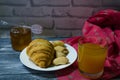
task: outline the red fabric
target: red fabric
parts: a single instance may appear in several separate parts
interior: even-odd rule
[[[65,42],[69,44],[75,48],[77,51],[78,45],[78,40],[81,39],[83,40],[80,42],[88,42],[100,44],[102,46],[106,46],[107,44],[108,48],[108,53],[105,63],[104,69],[104,73],[102,77],[100,78],[104,80],[105,80],[113,78],[119,75],[120,75],[120,13],[119,11],[111,10],[105,10],[101,11],[91,17],[86,21],[82,30],[83,35],[82,36],[74,37],[63,40]],[[87,79],[81,76],[77,67],[77,60],[74,64],[67,68],[62,70],[57,71],[56,74],[58,76],[58,80],[90,80],[88,79]]]

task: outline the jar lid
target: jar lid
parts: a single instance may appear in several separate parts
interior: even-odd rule
[[[33,25],[30,26],[32,27],[24,25],[23,27],[30,28],[32,32],[32,33],[37,34],[41,34],[43,30],[43,27],[41,25],[35,24]]]

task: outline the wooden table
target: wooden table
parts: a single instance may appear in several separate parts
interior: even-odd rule
[[[11,47],[11,43],[9,38],[0,38],[0,80],[57,80],[56,75],[55,77],[55,73],[54,71],[50,72],[46,72],[33,70],[26,67],[21,63],[19,58],[20,52],[18,52],[14,51]],[[45,38],[48,40],[59,40],[64,38]],[[117,79],[113,79],[116,80],[120,80],[120,78],[115,78]]]
[[[11,43],[9,38],[0,38],[0,80],[56,80],[54,72],[49,72],[37,71],[30,69],[26,67],[21,63],[19,58],[20,52],[18,52],[14,51],[11,47]],[[64,38],[45,38],[49,40],[63,39]]]

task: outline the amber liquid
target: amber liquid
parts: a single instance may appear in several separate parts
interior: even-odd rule
[[[10,32],[11,41],[12,47],[14,50],[19,51],[23,50],[31,41],[31,30],[29,28],[19,27],[13,27]]]
[[[104,70],[104,64],[107,52],[107,48],[101,48],[99,45],[87,43],[88,44],[85,44],[79,45],[78,50],[78,58],[79,56],[78,61],[78,66],[81,73],[82,74],[86,77],[88,78],[95,79],[99,78],[102,74]]]

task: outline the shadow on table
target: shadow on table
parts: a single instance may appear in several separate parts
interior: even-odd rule
[[[56,78],[55,73],[55,71],[40,71],[31,69],[25,66],[24,67],[28,72],[30,74],[34,76],[42,77],[49,78]]]
[[[68,67],[67,68],[56,71],[55,73],[57,77],[68,76],[74,72],[74,71],[78,70],[77,63],[76,61],[75,63]]]

